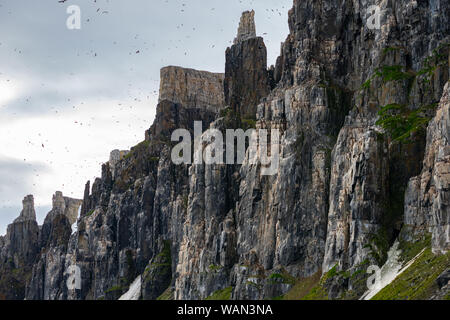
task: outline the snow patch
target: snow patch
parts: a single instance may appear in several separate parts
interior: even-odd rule
[[[424,249],[415,257],[402,268],[402,264],[399,260],[401,252],[398,248],[400,242],[396,241],[389,251],[388,254],[388,258],[386,262],[381,269],[381,277],[380,281],[375,284],[373,288],[366,291],[360,299],[361,300],[369,300],[375,296],[379,292],[393,281],[413,264],[421,255],[425,250]]]
[[[75,222],[75,223],[71,225],[72,233],[73,234],[77,232],[77,222]]]
[[[138,276],[130,286],[129,290],[118,299],[120,300],[139,300],[139,299],[141,295],[141,276]]]

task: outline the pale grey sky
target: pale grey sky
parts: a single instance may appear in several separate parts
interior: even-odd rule
[[[174,65],[216,72],[224,72],[225,51],[236,35],[241,11],[255,9],[257,34],[264,37],[268,52],[269,65],[274,63],[280,51],[280,44],[288,34],[287,12],[292,6],[292,0],[183,0],[69,0],[61,4],[57,0],[0,0],[0,234],[5,234],[6,226],[20,213],[23,196],[34,193],[40,223],[49,210],[52,194],[59,189],[65,195],[81,199],[85,182],[100,174],[100,165],[108,159],[110,150],[127,149],[143,140],[145,131],[153,121],[156,109],[160,67]],[[68,30],[66,26],[67,7],[74,4],[81,8],[81,30]]]

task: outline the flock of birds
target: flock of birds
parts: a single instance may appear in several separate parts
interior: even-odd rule
[[[134,84],[130,82],[125,90],[130,93],[126,101],[117,104],[118,111],[129,110],[135,109],[135,104],[143,104],[150,101],[157,101],[158,93],[157,89],[149,91],[141,88],[142,92],[136,95],[136,90],[131,90]],[[189,41],[194,37],[188,33],[199,31],[195,25],[188,26],[184,23],[180,23],[175,26],[178,32],[184,31],[185,39],[168,39],[167,56],[173,51],[180,51],[183,47],[184,41]],[[49,147],[53,143],[47,139],[44,140],[42,132],[37,132],[34,139],[27,139],[26,144],[31,148],[36,149],[36,147],[41,148],[43,152],[48,152],[49,157],[47,163],[50,166],[54,164],[54,148]],[[133,36],[137,46],[138,42],[142,47],[137,47],[132,50],[129,49],[128,55],[142,55],[151,51],[161,44],[151,40],[141,41],[140,33]],[[140,119],[136,117],[133,125],[128,123],[127,128],[136,132],[134,135],[136,139],[141,138],[144,130],[148,129],[151,119]],[[69,107],[74,110],[83,107],[84,102],[79,102],[76,105],[69,96],[64,103],[66,107],[49,106],[48,111],[59,115],[65,113]],[[96,117],[90,117],[89,119],[79,120],[73,118],[73,125],[84,128],[88,130],[96,125]],[[270,21],[272,15],[277,15],[281,16],[285,15],[287,10],[285,6],[281,6],[281,9],[275,8],[265,8],[266,13],[265,18]],[[112,8],[106,8],[100,5],[101,0],[91,0],[100,7],[92,11],[98,14],[109,14]],[[86,55],[96,59],[105,57],[96,50],[92,49],[87,52]],[[92,164],[86,158],[83,162],[75,165],[74,172],[86,165]],[[182,2],[179,8],[181,13],[185,13],[189,12],[187,3]],[[254,1],[236,0],[241,4],[251,8]],[[24,103],[33,105],[33,97],[28,96],[24,98]],[[136,70],[133,66],[129,66],[128,70],[130,74],[125,75],[131,79],[132,75]],[[145,80],[152,82],[155,89],[159,80],[149,77]],[[111,113],[111,119],[114,123],[119,124],[121,120]],[[70,5],[72,1],[66,0],[58,0],[58,4]],[[215,6],[207,9],[215,14],[220,14]],[[222,49],[214,43],[209,45],[211,49]],[[40,173],[34,168],[35,179],[40,177]],[[72,151],[66,146],[61,152],[69,153]],[[22,160],[32,166],[32,161],[28,161],[25,155]],[[22,49],[15,48],[14,51],[18,54],[22,54]],[[77,57],[82,58],[83,54],[78,51],[75,53]],[[114,41],[112,46],[119,47],[119,41]],[[89,23],[93,17],[91,12],[91,17],[84,20]],[[188,55],[189,51],[183,50],[184,57]],[[286,5],[290,5],[292,0],[286,0]],[[169,0],[164,0],[165,4],[169,3]],[[72,71],[70,76],[76,76]],[[232,43],[232,39],[228,39],[229,43]],[[161,58],[161,64],[165,63]],[[105,0],[107,4],[110,0]],[[72,3],[77,4],[77,0]],[[221,28],[220,32],[225,32]],[[0,73],[0,77],[5,75]],[[46,84],[42,84],[43,89]],[[32,186],[36,187],[35,182]]]

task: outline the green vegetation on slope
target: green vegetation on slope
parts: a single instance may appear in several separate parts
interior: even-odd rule
[[[321,273],[320,271],[318,272],[312,276],[298,281],[282,298],[284,299],[282,300],[299,300],[306,296],[312,289],[318,285],[321,278]]]
[[[156,299],[159,300],[174,300],[174,293],[172,288],[170,287],[169,287]]]
[[[219,290],[215,292],[209,297],[204,300],[230,300],[233,288],[232,287],[228,287],[222,290]]]
[[[416,300],[429,299],[430,297],[437,288],[436,280],[440,274],[450,267],[450,253],[443,255],[434,255],[431,250],[431,248],[427,248],[417,259],[411,266],[400,275],[390,284],[384,288],[376,295],[371,300]]]

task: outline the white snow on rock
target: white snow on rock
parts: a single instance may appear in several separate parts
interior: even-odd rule
[[[120,300],[139,300],[139,299],[141,295],[141,276],[138,276],[130,286],[129,290],[118,299]]]
[[[78,231],[77,228],[78,224],[78,220],[80,216],[81,210],[81,206],[79,206],[77,214],[77,218],[76,218],[74,223],[71,226],[72,234],[76,233]]]
[[[381,269],[381,280],[378,282],[370,289],[364,293],[360,300],[369,300],[375,296],[379,292],[393,281],[401,274],[411,266],[421,255],[425,249],[423,250],[415,257],[402,268],[402,264],[399,260],[401,252],[398,248],[400,243],[396,241],[389,251],[388,254],[388,258],[386,262]]]
[[[77,232],[77,222],[75,222],[75,223],[71,225],[72,233],[73,234]]]

